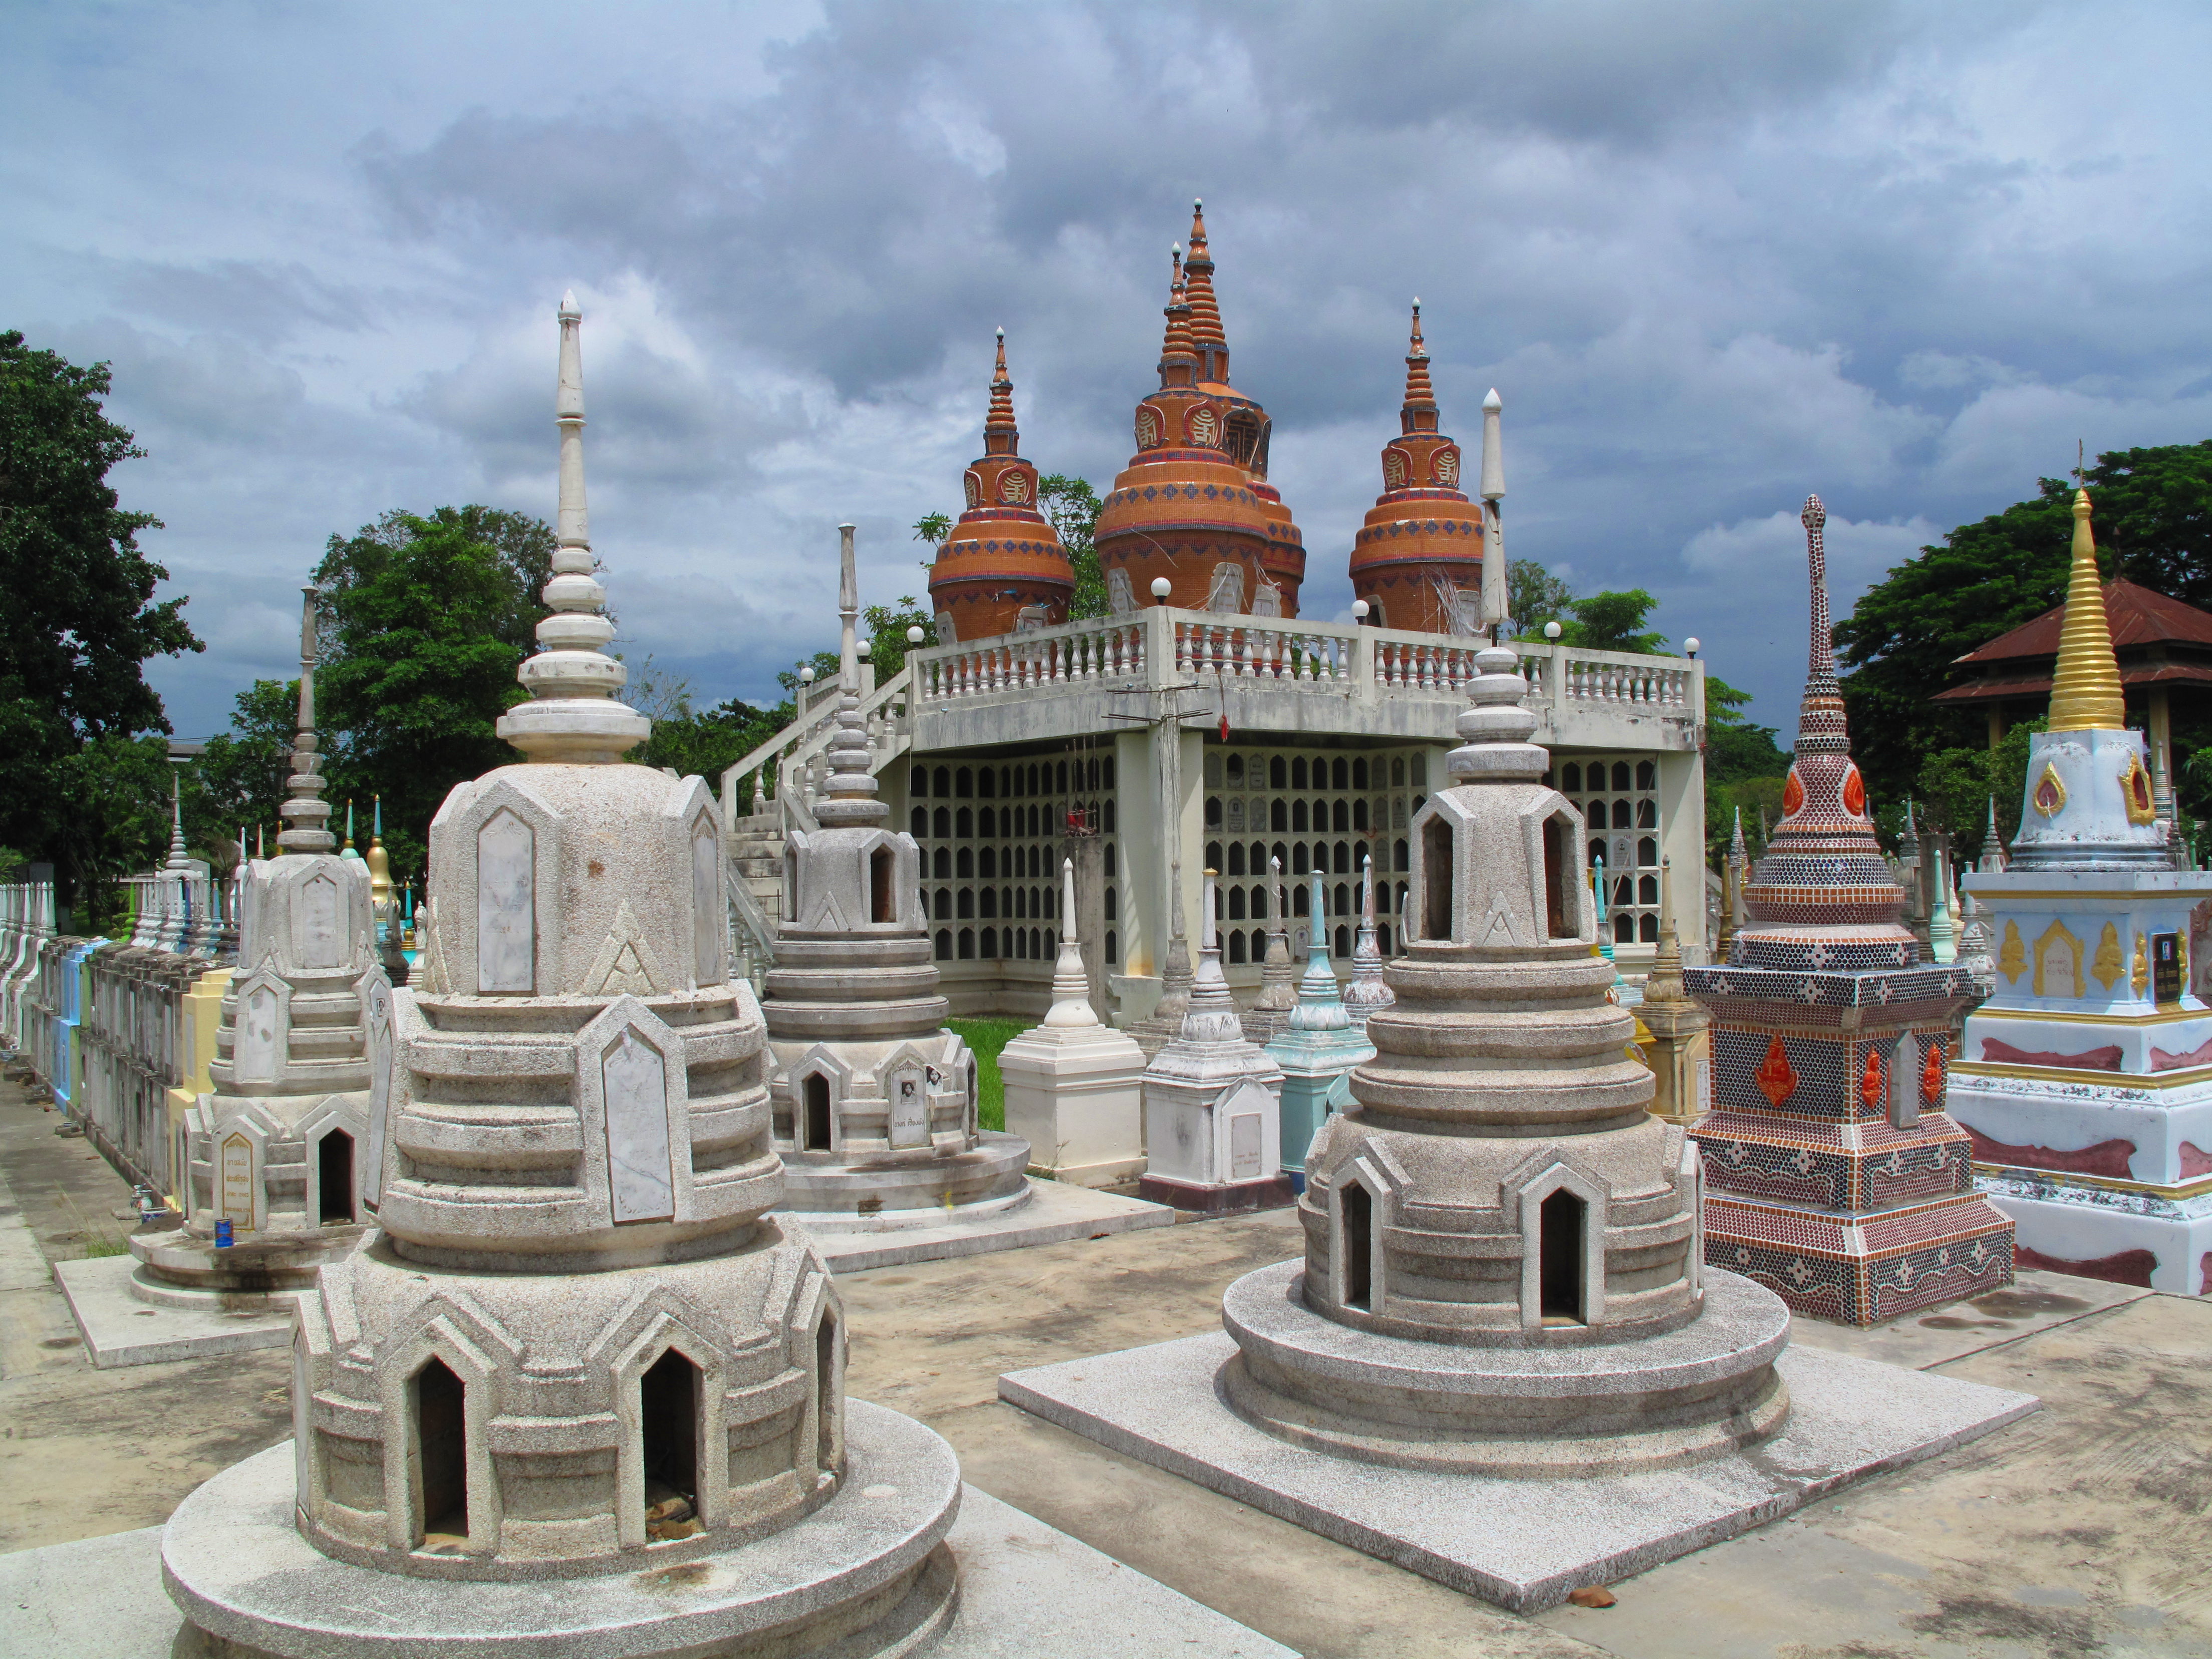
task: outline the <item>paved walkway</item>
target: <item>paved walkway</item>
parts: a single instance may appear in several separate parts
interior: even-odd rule
[[[1801,1322],[1796,1339],[2042,1395],[2045,1410],[1959,1453],[1870,1481],[1775,1525],[1613,1586],[1618,1605],[1516,1618],[1030,1419],[994,1397],[998,1373],[1216,1328],[1221,1290],[1235,1276],[1300,1249],[1295,1222],[1279,1212],[842,1277],[851,1321],[851,1391],[921,1418],[952,1442],[971,1484],[1316,1659],[1468,1659],[1468,1656],[1621,1656],[1621,1659],[1875,1659],[2211,1654],[2212,1304],[2036,1273],[2014,1290],[1867,1334]],[[82,1251],[87,1231],[128,1231],[127,1189],[82,1142],[53,1137],[54,1117],[0,1083],[0,1552],[156,1523],[201,1479],[289,1433],[283,1351],[97,1373],[91,1370],[37,1261]]]

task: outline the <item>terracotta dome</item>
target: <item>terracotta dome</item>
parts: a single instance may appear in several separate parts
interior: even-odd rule
[[[1038,511],[1036,468],[1020,455],[1001,329],[985,432],[985,453],[968,468],[964,479],[965,509],[948,535],[932,568],[929,586],[940,643],[994,637],[1013,632],[1026,610],[1040,626],[1064,623],[1074,585],[1073,572],[1052,524]]]
[[[1194,210],[1188,258],[1176,254],[1158,390],[1135,410],[1136,453],[1105,498],[1095,532],[1098,554],[1115,603],[1149,604],[1151,581],[1164,575],[1171,582],[1170,604],[1204,610],[1219,592],[1226,609],[1295,617],[1305,565],[1301,534],[1267,476],[1270,422],[1262,406],[1230,385],[1229,351],[1219,319],[1201,204]]]
[[[1381,451],[1384,488],[1356,536],[1349,569],[1356,598],[1368,600],[1374,625],[1419,631],[1471,634],[1479,630],[1484,544],[1481,507],[1462,489],[1462,457],[1458,443],[1441,432],[1416,300],[1413,307],[1401,435]]]

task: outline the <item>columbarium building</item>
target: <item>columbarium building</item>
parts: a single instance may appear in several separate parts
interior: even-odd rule
[[[1094,1006],[1121,1024],[1146,1019],[1160,997],[1171,938],[1195,939],[1202,874],[1218,872],[1221,969],[1240,1002],[1255,997],[1279,900],[1268,869],[1280,860],[1294,957],[1322,931],[1340,973],[1350,972],[1364,861],[1375,868],[1376,945],[1393,958],[1422,930],[1410,914],[1413,819],[1439,787],[1480,647],[1505,616],[1498,398],[1486,398],[1476,501],[1462,489],[1460,447],[1443,431],[1417,311],[1398,434],[1382,447],[1382,489],[1344,566],[1364,607],[1352,622],[1318,620],[1300,602],[1308,560],[1301,535],[1268,471],[1269,417],[1251,392],[1234,386],[1205,221],[1194,214],[1188,253],[1174,268],[1157,386],[1135,405],[1134,453],[1106,495],[1096,532],[1109,614],[1066,622],[1067,560],[1035,505],[1036,465],[1022,458],[1003,352],[994,374],[982,457],[968,470],[965,511],[932,570],[939,638],[862,698],[871,767],[891,823],[915,838],[933,954],[953,1014],[1041,1016],[1050,1005],[1061,860],[1073,859]],[[1575,803],[1607,873],[1606,926],[1621,967],[1639,973],[1656,953],[1662,919],[1660,869],[1703,867],[1704,665],[1694,659],[1584,650],[1531,640],[1518,643],[1553,786]],[[827,686],[802,697],[793,724],[723,775],[734,937],[757,977],[775,964],[788,836],[816,830],[836,703]],[[1705,959],[1704,905],[1686,898],[1675,917],[1686,960]],[[1322,914],[1310,914],[1313,874],[1322,876]]]

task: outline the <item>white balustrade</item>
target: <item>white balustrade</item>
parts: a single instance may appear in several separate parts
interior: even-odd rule
[[[945,702],[1007,691],[1032,691],[1044,687],[1134,676],[1143,672],[1145,621],[1138,617],[1115,617],[1078,623],[1038,632],[916,652],[908,659],[915,674],[915,696],[934,702]]]

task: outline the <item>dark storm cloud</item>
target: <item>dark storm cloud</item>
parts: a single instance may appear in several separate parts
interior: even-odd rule
[[[921,591],[911,520],[950,506],[977,439],[994,325],[1007,327],[1025,454],[1104,485],[1127,455],[1129,406],[1152,380],[1170,241],[1204,194],[1237,380],[1275,416],[1275,476],[1307,533],[1310,612],[1348,604],[1344,557],[1395,422],[1408,299],[1420,293],[1448,428],[1471,437],[1488,386],[1505,397],[1510,549],[1597,586],[1649,587],[1670,637],[1699,635],[1714,665],[1786,724],[1803,661],[1801,501],[1824,494],[1838,606],[1942,527],[1999,507],[2091,448],[2212,435],[2206,121],[2193,75],[2212,28],[2194,8],[1708,4],[921,7],[854,2],[820,10],[571,10],[550,33],[534,11],[380,14],[380,28],[225,12],[181,46],[222,100],[215,137],[161,113],[179,95],[154,51],[118,52],[100,88],[134,112],[106,141],[94,133],[29,185],[40,207],[0,273],[14,317],[118,364],[117,402],[152,452],[128,487],[162,515],[204,624],[246,572],[297,580],[321,541],[392,506],[474,499],[550,512],[552,302],[572,284],[583,301],[593,522],[631,653],[690,676],[701,697],[772,696],[775,670],[830,635],[835,524],[859,522],[869,598]],[[162,669],[189,731],[220,720],[219,678],[283,670],[228,624],[189,673]],[[164,136],[158,189],[140,165],[153,131]],[[257,123],[258,94],[297,88]]]

